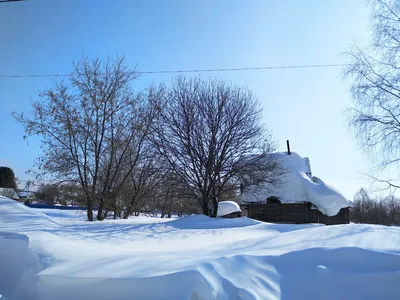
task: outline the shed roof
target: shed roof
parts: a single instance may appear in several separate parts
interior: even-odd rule
[[[340,193],[337,190],[323,182],[320,178],[311,176],[309,160],[292,151],[290,156],[286,151],[272,154],[274,158],[278,160],[282,166],[286,171],[281,181],[281,185],[273,186],[269,184],[264,184],[260,186],[251,186],[243,189],[241,196],[241,203],[252,202],[265,202],[268,197],[272,196],[276,196],[280,198],[281,203],[287,203],[310,202],[320,211],[327,216],[334,216],[343,208],[352,206],[350,202]]]
[[[0,195],[2,195],[9,198],[17,200],[19,199],[19,197],[15,190],[16,189],[10,188],[0,188]]]

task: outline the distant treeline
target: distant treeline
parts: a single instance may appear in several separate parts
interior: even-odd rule
[[[371,198],[369,194],[362,188],[356,195],[354,201],[355,207],[351,209],[350,217],[350,221],[356,223],[380,224],[383,225],[400,225],[400,199],[393,196],[389,196],[382,199],[377,199]]]

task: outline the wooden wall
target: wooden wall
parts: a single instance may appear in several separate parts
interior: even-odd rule
[[[283,204],[279,203],[255,204],[247,204],[241,206],[242,210],[247,210],[247,217],[266,222],[279,223],[294,223],[298,224],[305,223],[320,223],[328,225],[341,224],[345,224],[349,223],[349,208],[344,208],[335,216],[329,217],[324,215],[319,211],[311,208],[311,203],[309,202],[287,204]]]

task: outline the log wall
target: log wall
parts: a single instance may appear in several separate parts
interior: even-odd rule
[[[311,209],[311,203],[309,202],[287,204],[283,204],[279,203],[255,204],[257,203],[242,205],[242,210],[247,210],[247,217],[266,222],[279,223],[294,223],[298,224],[307,223],[320,223],[328,225],[341,224],[345,224],[349,223],[349,208],[342,208],[337,215],[330,217],[326,216],[316,209]]]

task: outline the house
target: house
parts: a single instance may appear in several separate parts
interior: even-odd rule
[[[18,194],[19,200],[24,203],[29,204],[36,199],[36,197],[34,193],[29,191],[19,191]]]
[[[19,197],[17,193],[14,188],[0,188],[0,195],[1,195],[5,197],[16,200],[19,200]]]
[[[346,200],[344,196],[317,177],[312,176],[310,160],[302,157],[298,154],[290,151],[288,146],[288,152],[273,153],[274,159],[278,160],[285,171],[280,184],[273,186],[266,184],[259,186],[254,186],[244,187],[241,192],[240,199],[241,208],[246,211],[248,217],[267,222],[288,223],[321,223],[329,225],[334,224],[342,224],[349,223],[349,207],[353,207],[350,201]]]

